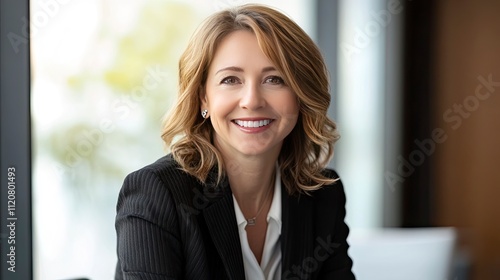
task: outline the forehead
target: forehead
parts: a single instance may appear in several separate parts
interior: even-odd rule
[[[237,66],[241,68],[264,67],[275,66],[272,62],[263,52],[260,47],[256,36],[253,32],[246,30],[238,30],[232,32],[224,37],[218,45],[214,57],[210,66],[210,71],[216,70],[216,68],[220,68],[233,66]]]

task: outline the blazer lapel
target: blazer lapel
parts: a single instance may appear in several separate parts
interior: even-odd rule
[[[229,276],[230,279],[245,279],[244,267],[238,229],[237,224],[232,196],[232,193],[226,180],[225,182],[217,187],[220,191],[220,196],[213,198],[208,206],[202,211],[211,237],[223,262],[226,272]]]
[[[313,229],[312,210],[313,212],[312,201],[305,195],[300,195],[290,196],[282,183],[282,236],[281,248],[282,254],[282,278],[286,279],[291,276],[297,276],[297,279],[310,279],[310,274],[306,271],[310,271],[307,262],[308,258],[313,257]]]

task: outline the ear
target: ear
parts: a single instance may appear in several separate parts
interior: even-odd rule
[[[208,104],[206,94],[205,88],[202,86],[200,86],[199,91],[199,97],[201,106],[200,110],[204,109],[208,109]]]

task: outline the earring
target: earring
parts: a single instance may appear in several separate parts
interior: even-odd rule
[[[208,110],[206,109],[204,109],[201,113],[202,117],[205,119],[206,119],[208,114]]]

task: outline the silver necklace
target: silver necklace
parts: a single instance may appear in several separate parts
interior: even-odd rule
[[[247,223],[247,225],[252,226],[253,226],[256,224],[256,220],[259,215],[263,209],[265,204],[266,204],[268,198],[270,193],[271,193],[272,187],[274,183],[275,179],[273,174],[273,180],[270,181],[272,182],[268,192],[267,193],[265,199],[264,199],[262,204],[256,215],[252,218],[250,218],[246,219]]]

